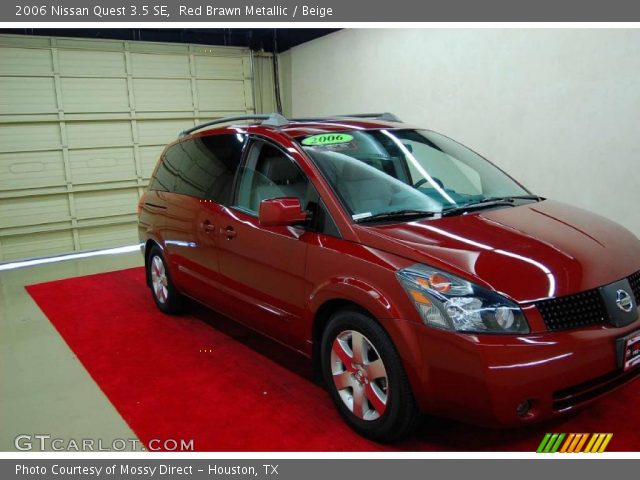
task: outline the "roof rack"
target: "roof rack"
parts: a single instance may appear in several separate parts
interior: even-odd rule
[[[382,112],[384,113],[362,114],[358,114],[340,115],[337,117],[364,118],[369,118],[377,120],[402,123],[402,121],[399,117],[392,113],[388,112]]]
[[[293,121],[300,121],[321,120],[325,121],[338,118],[355,118],[372,119],[384,121],[403,123],[399,117],[392,113],[388,112],[384,112],[382,113],[366,113],[348,114],[330,115],[323,117],[318,117],[302,118],[290,119]]]
[[[202,123],[181,132],[179,136],[183,137],[203,128],[215,125],[246,120],[262,120],[261,125],[278,127],[287,125],[289,122],[285,117],[277,113],[273,113],[269,114],[251,114],[236,116],[225,117]]]
[[[196,125],[181,132],[179,136],[183,137],[203,128],[215,125],[247,120],[262,120],[261,125],[267,126],[278,127],[286,126],[292,121],[330,121],[331,119],[350,118],[366,118],[392,122],[402,122],[397,116],[388,112],[383,113],[359,114],[350,114],[332,115],[323,117],[288,119],[279,113],[261,114],[253,114],[225,117],[213,120]]]

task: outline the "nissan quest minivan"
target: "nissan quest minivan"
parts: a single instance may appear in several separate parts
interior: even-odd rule
[[[273,114],[225,118],[190,128],[164,150],[139,206],[139,226],[149,287],[159,310],[176,314],[187,296],[309,357],[345,421],[360,434],[379,441],[391,441],[408,433],[423,413],[454,418],[478,424],[516,426],[564,414],[584,406],[640,375],[640,241],[626,229],[600,216],[534,194],[484,158],[444,135],[403,124],[390,113],[292,120]]]

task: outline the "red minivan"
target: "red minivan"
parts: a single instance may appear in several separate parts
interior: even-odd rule
[[[444,135],[406,125],[390,114],[291,120],[274,114],[225,118],[189,129],[164,150],[139,206],[139,234],[143,243],[148,285],[160,311],[177,313],[185,295],[310,357],[344,420],[362,435],[385,442],[401,437],[416,424],[422,412],[488,425],[520,425],[573,411],[640,375],[640,240],[630,232],[606,218],[535,195],[484,158]]]

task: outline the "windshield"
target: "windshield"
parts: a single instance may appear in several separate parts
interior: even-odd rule
[[[530,193],[500,170],[482,157],[460,144],[442,135],[429,131],[383,129],[379,130],[360,130],[314,135],[298,139],[305,150],[315,162],[355,221],[391,212],[427,212],[433,214],[490,199],[525,196]]]

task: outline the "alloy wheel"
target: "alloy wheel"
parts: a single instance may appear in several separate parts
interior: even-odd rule
[[[168,281],[165,266],[161,258],[157,255],[153,257],[151,264],[151,281],[155,296],[160,303],[165,304],[168,298]]]
[[[389,389],[386,368],[380,356],[371,341],[363,334],[354,330],[346,330],[337,335],[333,342],[331,352],[331,371],[334,384],[343,402],[354,415],[363,420],[371,421],[380,418],[386,410],[389,396]]]

